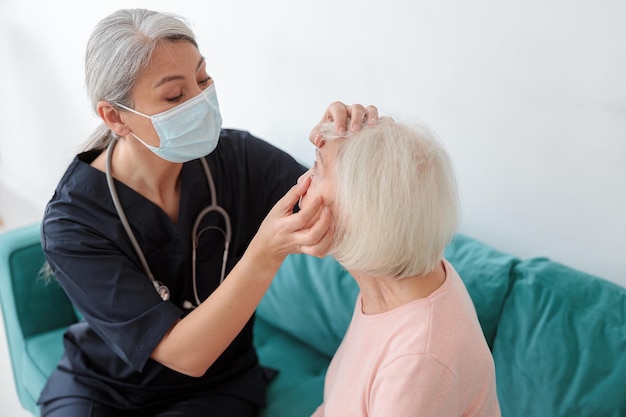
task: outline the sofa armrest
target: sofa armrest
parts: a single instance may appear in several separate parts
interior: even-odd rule
[[[22,339],[48,331],[67,326],[77,321],[71,303],[60,286],[55,282],[53,277],[46,279],[42,273],[42,267],[46,264],[40,241],[40,225],[38,223],[18,229],[9,231],[0,236],[0,294],[5,321],[11,321],[6,332],[19,332]]]

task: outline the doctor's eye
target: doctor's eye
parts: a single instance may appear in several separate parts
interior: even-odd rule
[[[182,93],[181,93],[174,97],[170,97],[166,98],[166,102],[167,101],[171,103],[175,103],[178,102],[182,99],[183,95]]]
[[[204,88],[210,86],[212,83],[213,82],[212,77],[208,76],[207,77],[199,81],[198,80],[198,85]]]

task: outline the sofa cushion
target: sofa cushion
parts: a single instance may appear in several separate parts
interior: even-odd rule
[[[346,270],[344,269],[331,257],[320,258],[304,255],[289,255],[277,273],[272,284],[257,309],[257,316],[273,324],[273,326],[287,333],[297,340],[327,356],[332,356],[339,345],[350,322],[359,287]]]
[[[261,319],[257,317],[255,324],[255,343],[261,365],[279,370],[278,375],[274,378],[269,386],[267,396],[267,407],[261,412],[261,417],[296,417],[309,416],[322,403],[323,393],[324,377],[331,358],[320,353]]]
[[[499,397],[503,416],[626,416],[626,302],[626,289],[551,261],[537,258],[519,263],[514,268],[516,280],[503,308],[493,348]]]
[[[50,374],[53,372],[62,356],[64,350],[63,343],[63,338],[66,328],[60,328],[56,330],[43,333],[36,336],[32,336],[25,341],[25,360],[21,370],[27,393],[32,401],[36,402]]]

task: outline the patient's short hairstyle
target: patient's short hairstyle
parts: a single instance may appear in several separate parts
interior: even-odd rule
[[[331,254],[347,269],[359,271],[375,276],[394,276],[398,279],[431,272],[442,259],[444,249],[456,232],[460,221],[459,199],[453,165],[444,147],[438,138],[423,125],[411,127],[394,121],[390,118],[381,118],[375,126],[364,126],[362,130],[343,140],[338,152],[336,162],[336,209],[334,215],[335,240]],[[321,130],[326,139],[333,139],[334,126],[328,125]]]

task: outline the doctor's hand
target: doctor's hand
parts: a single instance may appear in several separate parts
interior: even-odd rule
[[[311,199],[306,208],[294,214],[293,209],[302,195],[306,193],[310,183],[310,178],[306,178],[295,185],[275,204],[261,224],[259,229],[241,258],[214,292],[196,308],[175,324],[156,347],[151,357],[162,364],[187,375],[199,377],[205,373],[234,340],[248,322],[270,285],[286,256],[293,253],[304,253],[316,256],[328,252],[331,242],[330,228],[331,220],[330,211],[323,206],[321,198]]]
[[[332,241],[330,210],[324,206],[321,196],[314,199],[298,212],[294,213],[293,208],[309,187],[311,179],[307,176],[291,188],[275,205],[265,218],[249,246],[248,251],[253,251],[257,254],[257,258],[265,261],[282,263],[288,254],[302,253],[319,257],[325,256],[329,252]]]
[[[374,106],[370,105],[366,107],[360,104],[346,105],[338,100],[330,104],[320,122],[313,129],[310,134],[309,139],[317,148],[321,148],[324,144],[324,140],[320,132],[320,125],[327,122],[333,122],[337,133],[342,135],[348,130],[355,132],[360,131],[362,124],[375,125],[378,118],[378,109]],[[348,121],[350,121],[350,125],[348,127]]]

